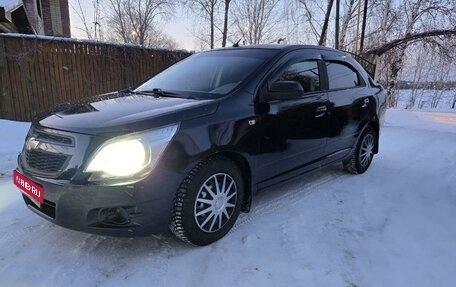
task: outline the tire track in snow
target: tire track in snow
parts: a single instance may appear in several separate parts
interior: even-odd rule
[[[289,256],[290,260],[293,260],[303,268],[310,270],[314,269],[310,262],[307,261],[306,250],[305,246],[303,246],[307,243],[303,240],[303,236],[299,233],[302,232],[301,228],[297,228],[296,224],[282,223],[279,228],[280,228],[280,245],[282,250]],[[296,220],[295,223],[300,221]]]
[[[87,235],[75,248],[69,251],[70,255],[67,260],[55,270],[49,283],[70,286],[79,286],[86,285],[85,278],[80,278],[76,280],[72,277],[75,272],[84,272],[90,282],[91,286],[107,286],[117,282],[124,282],[125,285],[130,284],[136,285],[138,278],[142,278],[146,273],[148,277],[154,278],[154,286],[167,286],[167,280],[169,269],[169,260],[172,248],[167,239],[157,239],[152,237],[132,238],[123,238],[107,237],[96,235]],[[88,266],[87,262],[92,262]]]
[[[169,238],[161,238],[163,239],[158,239],[161,244],[156,250],[159,253],[152,256],[156,269],[156,276],[154,276],[158,282],[157,281],[157,286],[168,286],[166,279],[169,271],[169,259],[172,255],[172,248],[169,242]]]
[[[242,226],[248,224],[257,217],[267,215],[295,204],[317,190],[322,186],[330,182],[336,181],[338,179],[345,176],[349,176],[340,168],[336,168],[334,164],[328,167],[305,175],[284,184],[283,186],[279,187],[276,186],[268,188],[253,198],[252,208],[250,212],[241,214],[236,223],[230,232],[235,231]]]
[[[45,224],[45,223],[41,224],[38,224],[22,227],[18,230],[14,230],[0,235],[0,243],[12,242],[16,242],[23,239],[25,237],[31,233],[36,229],[38,228],[42,228]]]

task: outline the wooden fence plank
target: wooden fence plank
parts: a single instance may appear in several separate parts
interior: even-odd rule
[[[41,98],[44,102],[47,109],[54,105],[51,98],[52,92],[52,84],[50,80],[48,75],[50,71],[49,62],[51,51],[46,43],[40,43],[40,49],[39,58],[40,58],[38,62],[39,66],[39,71],[40,75],[36,77],[41,88]]]
[[[27,92],[22,89],[22,74],[22,69],[24,53],[20,45],[20,39],[16,39],[15,41],[11,41],[9,45],[7,54],[13,58],[16,63],[15,65],[9,61],[8,65],[10,76],[11,81],[12,79],[12,88],[11,97],[15,111],[15,115],[26,115],[25,107],[28,103],[25,102],[25,93]],[[15,54],[14,51],[19,51],[20,53]],[[19,78],[18,75],[21,75]]]
[[[46,94],[46,86],[47,82],[44,75],[45,71],[43,57],[43,43],[39,43],[37,46],[38,51],[37,51],[36,55],[36,59],[34,63],[34,67],[35,79],[36,88],[35,93],[42,105],[43,109],[45,109],[50,106],[49,99],[48,101],[48,96]]]
[[[7,53],[5,45],[5,40],[0,37],[0,114],[9,119],[14,117],[14,112],[12,106],[12,102],[10,84],[8,69]]]

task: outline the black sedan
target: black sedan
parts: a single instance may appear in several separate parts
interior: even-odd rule
[[[288,46],[273,45],[230,48],[197,53],[167,69],[135,88],[102,95],[68,106],[34,120],[28,134],[14,174],[14,182],[19,188],[28,207],[47,220],[65,227],[86,232],[117,236],[140,236],[165,233],[168,228],[179,238],[196,245],[207,245],[223,237],[232,227],[241,211],[248,212],[256,192],[334,162],[342,162],[347,172],[360,174],[367,170],[378,150],[380,129],[385,110],[385,92],[350,55],[337,50],[314,46]]]

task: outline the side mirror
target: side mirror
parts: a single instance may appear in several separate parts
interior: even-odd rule
[[[278,81],[274,83],[273,83],[269,90],[267,95],[266,98],[268,100],[288,100],[297,99],[301,97],[304,92],[303,88],[302,88],[301,84],[295,81]]]

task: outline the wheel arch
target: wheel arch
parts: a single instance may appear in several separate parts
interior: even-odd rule
[[[374,129],[376,137],[375,140],[376,140],[375,143],[376,143],[374,149],[374,154],[377,154],[379,150],[379,131],[380,127],[378,121],[372,120],[373,121],[369,122],[368,126],[370,126]]]
[[[222,151],[212,155],[213,156],[218,156],[227,158],[233,161],[238,167],[241,171],[244,181],[244,196],[242,205],[241,210],[243,212],[249,212],[250,210],[252,198],[252,178],[251,169],[250,165],[248,161],[245,157],[238,153],[233,151]]]
[[[374,130],[375,134],[375,141],[374,154],[377,154],[379,150],[379,132],[380,126],[377,120],[375,119],[371,119],[370,121],[366,121],[363,125],[361,125],[362,128],[360,129],[357,137],[355,143],[355,147],[366,128],[370,127]]]

